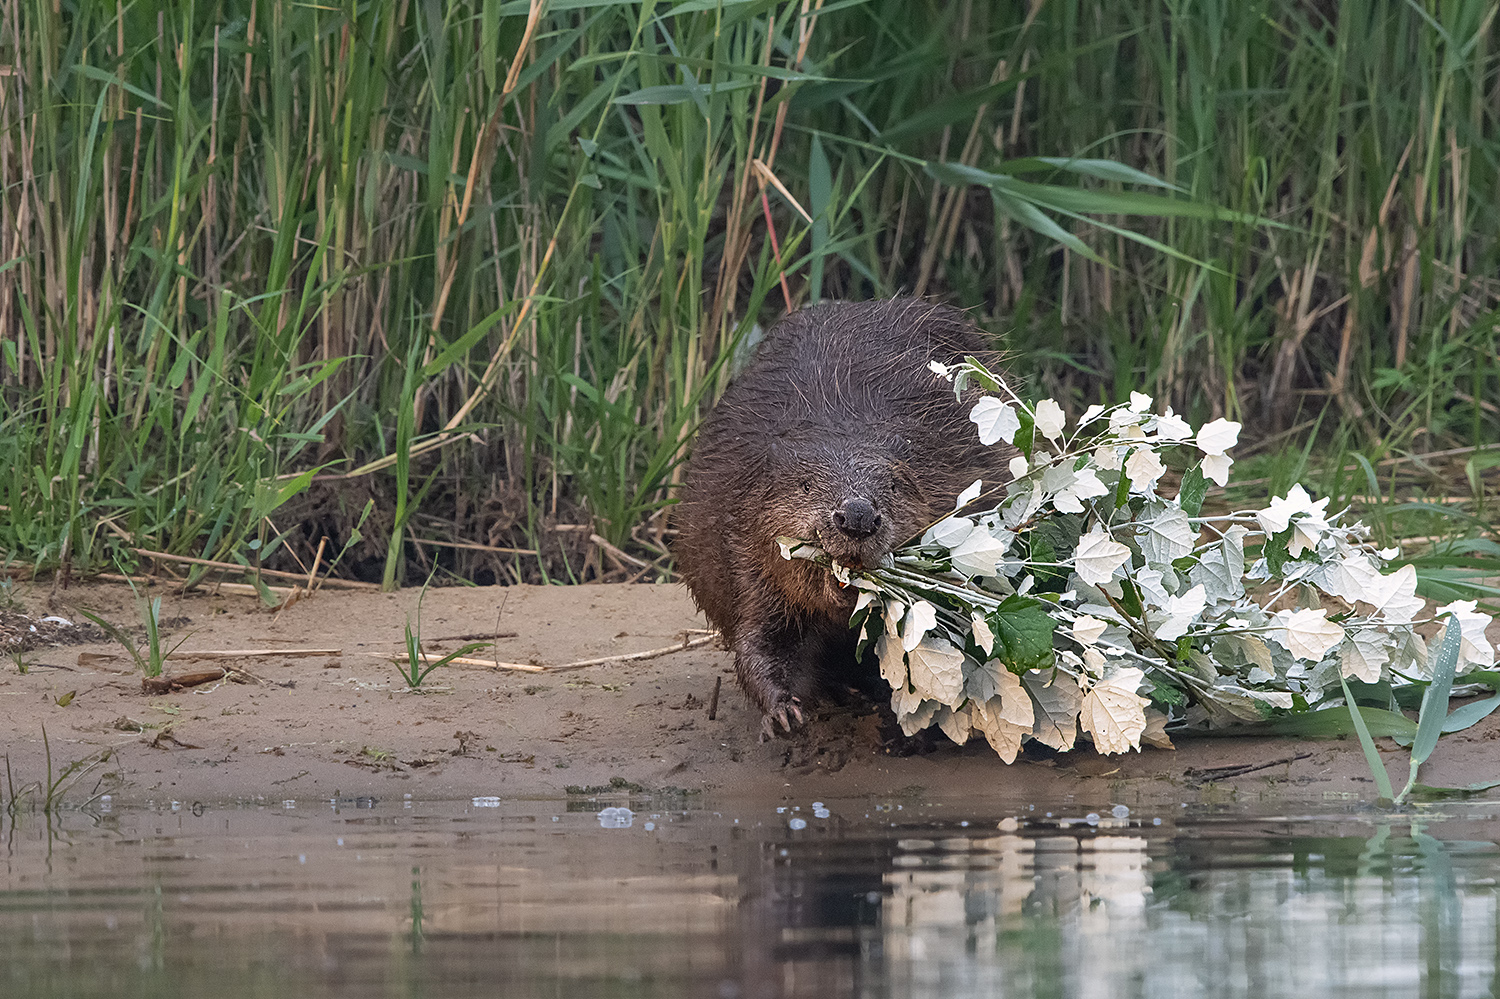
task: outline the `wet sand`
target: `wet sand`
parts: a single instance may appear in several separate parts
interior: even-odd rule
[[[109,641],[44,645],[26,654],[30,672],[21,675],[10,656],[0,661],[0,745],[17,786],[46,779],[45,724],[55,775],[70,763],[110,750],[110,759],[71,784],[65,799],[76,804],[106,792],[117,801],[379,796],[536,798],[613,788],[783,798],[910,794],[951,801],[982,797],[1160,802],[1224,795],[1297,799],[1377,796],[1355,741],[1257,738],[1178,739],[1177,748],[1103,757],[1085,745],[1069,754],[1025,756],[1007,767],[979,738],[960,748],[938,736],[916,753],[870,707],[825,709],[796,738],[759,742],[759,715],[735,684],[730,656],[710,643],[647,660],[615,661],[562,672],[447,666],[428,676],[420,692],[409,692],[390,658],[404,649],[403,626],[416,620],[418,594],[323,590],[278,613],[245,596],[162,594],[167,644],[191,650],[257,650],[272,655],[169,662],[169,675],[229,665],[244,675],[162,694],[146,694],[131,662]],[[424,646],[453,650],[462,636],[501,635],[491,656],[512,663],[552,666],[667,647],[705,627],[682,586],[666,585],[455,588],[428,591],[419,622]],[[43,582],[19,585],[16,611],[83,622],[81,606],[123,626],[140,625],[134,597],[123,585],[90,584],[62,589]],[[1499,712],[1472,729],[1445,737],[1421,773],[1427,784],[1453,786],[1500,777]],[[1397,785],[1406,777],[1405,751],[1380,740]]]

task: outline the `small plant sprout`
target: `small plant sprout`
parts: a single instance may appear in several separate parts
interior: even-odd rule
[[[1082,736],[1105,754],[1170,743],[1169,733],[1274,721],[1285,730],[1290,720],[1354,704],[1352,689],[1381,692],[1389,704],[1408,689],[1427,691],[1406,796],[1439,731],[1472,724],[1497,705],[1442,720],[1453,678],[1468,673],[1486,684],[1497,652],[1483,634],[1491,619],[1471,601],[1454,601],[1435,613],[1453,619],[1439,655],[1432,659],[1417,626],[1429,622],[1413,565],[1388,569],[1396,550],[1375,550],[1367,529],[1296,486],[1264,508],[1205,515],[1201,509],[1209,483],[1227,484],[1240,425],[1220,418],[1196,429],[1169,408],[1156,414],[1149,396],[1133,392],[1128,404],[1090,407],[1071,429],[1055,400],[1027,404],[974,359],[933,370],[961,391],[972,382],[989,390],[970,416],[985,444],[1010,443],[1019,450],[1009,484],[975,483],[949,515],[875,569],[850,571],[800,539],[780,538],[785,557],[812,559],[861,591],[851,623],[893,690],[892,708],[907,735],[935,725],[961,745],[976,731],[1009,763],[1028,739],[1065,752]],[[1175,497],[1161,495],[1168,457],[1187,468]]]
[[[160,625],[161,597],[155,597],[148,601],[137,596],[138,609],[143,621],[147,640],[142,648],[123,629],[89,610],[79,609],[82,614],[101,629],[127,652],[138,670],[146,677],[156,677],[161,675],[166,658],[186,640],[186,636],[169,649],[163,647]],[[135,591],[133,582],[130,587]]]
[[[434,659],[422,652],[420,645],[421,606],[431,580],[430,575],[419,594],[417,609],[417,624],[415,629],[409,617],[404,627],[405,639],[405,658],[398,661],[398,671],[409,690],[418,691],[426,677],[436,669],[449,663],[456,659],[486,647],[486,643],[478,642],[467,643],[440,658]]]

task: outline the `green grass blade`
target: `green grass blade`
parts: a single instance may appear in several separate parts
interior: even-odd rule
[[[1341,676],[1340,681],[1342,685],[1350,720],[1358,737],[1360,745],[1382,801],[1394,801],[1394,792],[1389,776],[1364,720],[1362,711],[1357,705],[1345,679]]]

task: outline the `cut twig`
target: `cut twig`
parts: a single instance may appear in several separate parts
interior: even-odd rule
[[[298,649],[196,650],[175,650],[162,657],[166,660],[230,660],[268,658],[334,657],[343,655],[342,649],[335,648],[331,649],[302,648]],[[122,656],[107,653],[85,652],[79,654],[78,665],[92,665],[107,659],[118,659]]]
[[[311,579],[315,577],[322,551],[321,544],[311,574],[289,572],[267,569],[258,569],[238,564],[177,555],[138,548],[131,549],[137,554],[155,559],[243,573],[293,581],[311,587]],[[317,585],[335,588],[379,591],[379,584],[333,578],[324,578]]]
[[[618,548],[596,533],[592,533],[589,538],[597,545],[618,559],[644,569],[653,568],[652,564],[630,555]]]
[[[172,675],[164,675],[156,677],[142,677],[141,682],[142,692],[153,695],[169,693],[176,690],[212,682],[223,679],[230,675],[230,670],[220,667],[207,670],[195,671]]]
[[[419,545],[427,545],[504,554],[514,554],[535,556],[539,554],[537,550],[520,548],[494,546],[471,542],[448,541],[423,538],[411,535],[408,540]]]
[[[1201,783],[1240,776],[1282,765],[1287,765],[1311,756],[1311,752],[1302,752],[1262,763],[1231,765],[1209,768],[1190,768],[1184,772],[1184,776],[1194,783]]]
[[[568,671],[612,663],[642,661],[702,646],[717,639],[717,633],[713,632],[691,639],[685,632],[683,641],[669,646],[640,652],[615,655],[577,661],[570,663],[550,666],[531,663],[516,663],[470,657],[457,657],[449,661],[447,665],[454,665],[538,673]],[[429,658],[423,652],[423,661],[437,661]],[[404,657],[394,657],[404,662]]]

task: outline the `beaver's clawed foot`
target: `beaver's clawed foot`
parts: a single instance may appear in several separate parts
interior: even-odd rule
[[[760,741],[764,742],[776,737],[776,723],[778,722],[786,734],[790,735],[795,727],[802,725],[805,721],[800,700],[796,696],[780,698],[763,716]]]

